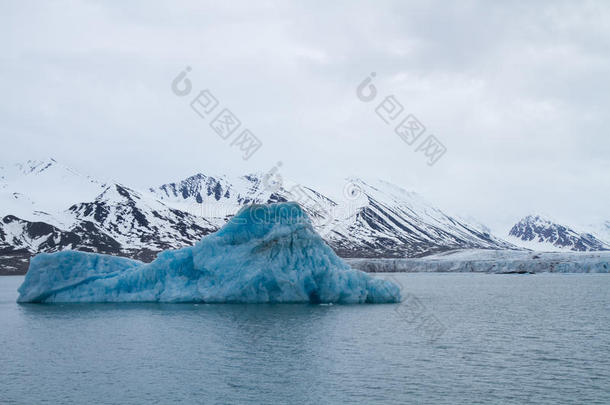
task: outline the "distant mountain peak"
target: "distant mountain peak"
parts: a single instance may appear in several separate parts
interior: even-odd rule
[[[509,232],[509,237],[515,239],[510,241],[535,250],[546,250],[544,249],[559,250],[587,251],[606,250],[610,249],[607,244],[589,233],[581,233],[568,226],[557,223],[539,214],[531,214],[523,218],[513,226]]]

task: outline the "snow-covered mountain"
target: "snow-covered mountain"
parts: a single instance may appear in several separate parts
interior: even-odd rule
[[[226,176],[210,176],[199,173],[177,182],[165,184],[148,190],[159,199],[177,208],[205,217],[220,227],[244,205],[255,203],[268,203],[292,201],[298,201],[314,221],[337,204],[330,199],[310,188],[289,182],[275,182],[269,174],[256,173],[230,178]]]
[[[366,182],[360,179],[348,179],[349,200],[346,210],[342,210],[332,223],[332,228],[327,237],[329,244],[341,255],[348,257],[410,257],[454,249],[478,248],[483,249],[510,249],[514,246],[493,236],[479,227],[449,215],[432,205],[416,193],[407,191],[385,181]]]
[[[568,226],[559,224],[552,221],[539,215],[530,215],[522,219],[511,228],[508,240],[513,243],[526,248],[534,250],[559,251],[563,250],[582,251],[597,251],[610,249],[610,245],[594,236],[590,233],[581,233]]]
[[[310,187],[292,183],[272,184],[262,175],[253,174],[232,179],[225,177],[214,177],[198,174],[179,182],[166,184],[149,189],[163,200],[178,207],[193,209],[209,214],[218,213],[228,215],[244,204],[286,201],[297,201],[303,206],[312,219],[314,226],[332,248],[344,257],[405,257],[458,248],[485,248],[490,249],[515,248],[510,244],[494,237],[478,227],[452,217],[435,208],[416,193],[408,192],[387,182],[368,182],[358,179],[348,179],[343,199],[337,202]]]
[[[587,231],[603,241],[610,245],[610,220],[606,220],[595,224],[586,226],[584,227]]]
[[[136,191],[116,182],[103,182],[81,174],[50,159],[42,162],[29,161],[25,164],[0,167],[0,267],[9,268],[5,271],[24,271],[30,256],[40,252],[51,252],[69,249],[118,255],[148,260],[153,259],[158,251],[192,244],[208,233],[215,231],[217,227],[202,217],[170,207],[159,201],[150,193]]]
[[[116,240],[126,252],[135,252],[129,256],[138,256],[137,252],[149,250],[156,251],[182,247],[200,240],[202,236],[215,231],[218,227],[201,217],[168,206],[148,195],[141,193],[122,185],[114,183],[106,188],[94,201],[75,204],[69,207],[67,211],[77,224],[85,222],[94,224],[97,229]]]
[[[50,158],[42,161],[30,160],[24,163],[0,166],[0,216],[13,215],[26,220],[50,222],[58,221],[52,224],[61,226],[63,218],[57,214],[76,202],[90,201],[102,192],[107,186],[105,182],[80,173]]]
[[[153,259],[158,251],[191,245],[220,227],[242,207],[247,204],[298,201],[311,218],[316,229],[333,249],[343,257],[395,258],[414,257],[456,249],[518,249],[510,240],[537,250],[559,249],[588,250],[608,249],[608,245],[588,234],[580,234],[566,227],[528,217],[515,226],[508,241],[493,236],[485,226],[474,221],[450,215],[426,201],[419,195],[383,181],[366,181],[356,178],[348,179],[340,198],[331,198],[312,187],[286,181],[280,181],[271,174],[251,174],[237,177],[197,174],[182,180],[139,191],[115,181],[97,179],[80,173],[49,158],[44,161],[29,161],[24,164],[0,166],[0,268],[24,271],[31,254],[69,249],[112,254],[147,260]]]

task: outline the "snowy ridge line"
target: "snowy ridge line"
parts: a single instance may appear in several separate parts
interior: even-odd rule
[[[115,181],[99,181],[49,159],[45,161],[0,167],[0,273],[26,272],[28,258],[36,253],[61,251],[69,249],[95,253],[104,253],[146,261],[152,261],[160,251],[191,246],[226,223],[245,205],[297,201],[311,219],[315,229],[332,249],[342,257],[381,258],[419,257],[449,250],[464,249],[524,249],[523,242],[495,237],[484,225],[446,214],[417,194],[381,180],[369,181],[348,177],[341,199],[330,198],[311,187],[277,178],[277,173],[255,173],[242,176],[207,175],[199,173],[182,180],[139,191]],[[584,243],[591,240],[584,237],[581,243],[584,250],[599,248],[600,244]],[[556,249],[579,249],[581,245],[577,243]]]
[[[139,191],[115,182],[100,182],[51,160],[44,162],[30,162],[26,166],[0,169],[3,189],[1,195],[4,220],[0,225],[1,253],[12,254],[22,248],[32,254],[70,249],[119,255],[148,260],[154,259],[154,252],[191,245],[223,225],[242,207],[249,204],[298,201],[312,220],[315,228],[333,249],[345,256],[390,256],[401,257],[458,247],[499,247],[505,243],[482,234],[477,228],[457,222],[426,203],[421,197],[385,182],[371,184],[352,178],[348,184],[356,191],[338,203],[312,188],[287,181],[277,184],[270,182],[268,174],[252,174],[230,178],[226,176],[209,176],[199,173],[181,181]],[[46,197],[50,194],[60,196],[48,207]]]

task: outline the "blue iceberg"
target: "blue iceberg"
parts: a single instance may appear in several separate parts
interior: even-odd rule
[[[361,271],[352,269],[332,251],[314,230],[308,217],[296,202],[263,205],[251,205],[243,208],[220,230],[205,237],[194,246],[160,253],[154,261],[148,264],[134,260],[107,255],[70,251],[36,255],[31,261],[28,273],[19,289],[18,302],[193,302],[218,303],[269,303],[292,302],[329,303],[387,303],[400,302],[400,289],[395,283],[373,277]]]

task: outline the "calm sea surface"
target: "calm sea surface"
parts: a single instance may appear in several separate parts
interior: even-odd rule
[[[610,275],[569,275],[397,274],[410,297],[411,305],[257,305],[125,304],[17,305],[15,301],[22,277],[0,277],[0,403],[217,403],[445,403],[450,404],[509,403],[610,403]]]

